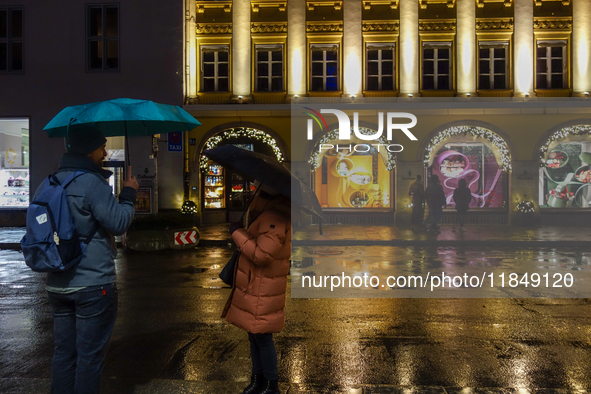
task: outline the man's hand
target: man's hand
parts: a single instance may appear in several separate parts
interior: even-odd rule
[[[130,166],[129,165],[127,173],[127,177],[124,181],[123,183],[123,187],[130,187],[136,190],[137,191],[139,187],[139,185],[136,179],[132,174],[132,167]]]

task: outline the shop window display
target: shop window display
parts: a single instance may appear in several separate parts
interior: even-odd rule
[[[0,119],[0,208],[25,207],[29,206],[29,123],[27,119]]]
[[[323,208],[365,209],[378,208],[390,208],[390,173],[387,169],[382,156],[373,146],[369,152],[352,152],[340,150],[338,152],[334,149],[325,153],[322,159],[322,166],[315,171],[315,191],[320,203]]]
[[[504,174],[494,154],[489,147],[482,143],[460,143],[458,144],[447,144],[437,153],[429,170],[430,174],[437,175],[441,181],[445,194],[448,208],[454,206],[453,192],[458,186],[460,179],[465,179],[472,195],[472,199],[470,203],[470,208],[504,208]]]
[[[540,199],[539,203],[542,208],[591,208],[591,142],[564,142],[556,145],[547,155],[545,165],[541,170],[540,183]]]

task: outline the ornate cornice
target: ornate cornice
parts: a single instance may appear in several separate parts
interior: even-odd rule
[[[196,24],[196,34],[232,34],[232,23],[225,23],[223,24]]]
[[[287,33],[287,23],[251,23],[251,33]]]
[[[399,22],[363,22],[362,28],[363,32],[395,32],[399,31]]]
[[[443,20],[441,21],[419,21],[419,31],[427,31],[425,32],[434,31],[456,31],[456,20]]]
[[[335,22],[331,23],[307,23],[307,33],[322,33],[339,32],[343,32],[343,22]]]
[[[513,30],[513,19],[477,19],[476,24],[476,30]]]
[[[534,18],[534,29],[539,30],[568,30],[572,29],[572,18]]]

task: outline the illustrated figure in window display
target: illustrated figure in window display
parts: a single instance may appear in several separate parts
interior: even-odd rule
[[[564,143],[558,145],[555,149],[551,150],[546,160],[546,165],[543,170],[544,174],[546,195],[544,201],[548,208],[563,208],[567,207],[580,208],[591,208],[591,152],[584,151],[588,144],[584,143]]]

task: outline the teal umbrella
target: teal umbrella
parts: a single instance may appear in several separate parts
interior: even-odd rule
[[[69,133],[76,132],[75,125],[93,123],[100,129],[106,137],[119,136],[149,136],[162,133],[189,131],[201,125],[198,121],[187,112],[178,106],[161,104],[146,100],[140,100],[124,98],[67,107],[58,113],[44,128],[50,137],[67,137]],[[126,138],[126,157],[129,164],[129,153],[128,144]]]

